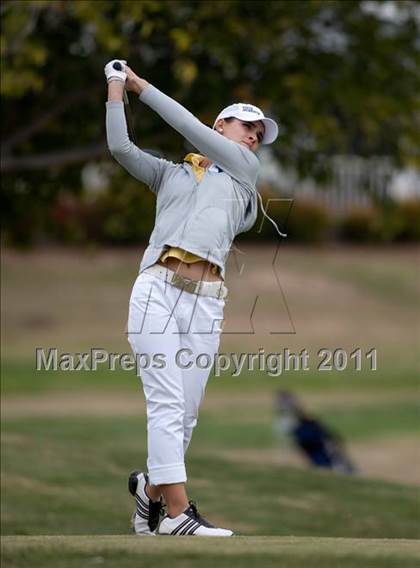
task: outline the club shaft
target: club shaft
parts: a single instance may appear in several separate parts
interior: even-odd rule
[[[134,129],[133,124],[131,111],[129,103],[128,95],[126,90],[124,90],[123,95],[123,99],[126,111],[127,120],[131,137],[132,141],[137,145]]]

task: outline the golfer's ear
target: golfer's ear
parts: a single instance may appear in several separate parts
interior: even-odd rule
[[[223,126],[223,119],[219,119],[216,123],[214,128],[217,130],[218,128]]]

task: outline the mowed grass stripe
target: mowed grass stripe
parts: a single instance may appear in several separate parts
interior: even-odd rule
[[[31,566],[70,568],[78,565],[96,565],[117,566],[121,568],[138,567],[157,567],[162,565],[162,561],[168,561],[177,568],[198,565],[208,568],[231,566],[234,561],[240,568],[285,566],[295,568],[327,566],[331,568],[355,568],[359,566],[383,568],[394,566],[409,568],[416,566],[420,558],[420,542],[397,539],[358,539],[295,537],[234,537],[230,539],[189,537],[180,538],[166,537],[147,538],[117,535],[103,536],[92,535],[88,536],[58,536],[4,537],[2,543],[4,561],[18,568],[29,561]]]

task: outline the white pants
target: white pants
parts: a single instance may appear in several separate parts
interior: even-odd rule
[[[147,463],[151,485],[185,482],[187,478],[184,459],[197,419],[199,407],[204,395],[205,388],[214,358],[218,351],[225,300],[202,296],[183,291],[143,271],[136,279],[130,299],[128,325],[128,340],[136,357],[145,395],[147,411],[148,457]]]

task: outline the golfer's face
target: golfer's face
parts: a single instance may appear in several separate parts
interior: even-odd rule
[[[234,118],[231,122],[224,122],[223,127],[224,135],[230,139],[243,145],[255,152],[263,138],[264,134],[264,125],[261,121],[251,122],[242,121],[242,120]]]

